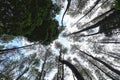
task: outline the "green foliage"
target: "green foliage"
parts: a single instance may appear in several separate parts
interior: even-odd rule
[[[37,66],[39,66],[40,61],[37,57],[37,59],[35,59],[33,64]]]
[[[1,79],[6,80],[13,80],[7,75],[3,75],[5,74],[0,73],[0,80],[3,80]]]
[[[120,10],[120,0],[115,0],[115,8],[118,10]]]
[[[57,26],[58,28],[58,22],[54,19],[55,15],[59,13],[60,9],[56,4],[53,4],[51,0],[6,0],[1,0],[0,3],[0,35],[7,34],[17,36],[23,36],[28,38],[28,40],[33,41],[44,41],[43,44],[48,44],[58,36],[59,32]]]
[[[4,43],[7,43],[15,38],[15,37],[11,35],[7,35],[5,34],[0,36],[0,40]]]

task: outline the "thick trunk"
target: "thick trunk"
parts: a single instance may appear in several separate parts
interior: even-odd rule
[[[59,61],[63,64],[67,65],[72,71],[76,77],[77,79],[78,80],[84,80],[84,78],[83,77],[75,67],[75,66],[68,62],[69,61],[59,59]]]

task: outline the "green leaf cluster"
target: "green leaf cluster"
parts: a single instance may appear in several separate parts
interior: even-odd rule
[[[28,38],[28,40],[33,41],[44,41],[43,45],[44,44],[48,44],[57,37],[59,33],[58,28],[58,21],[57,21],[54,19],[55,15],[59,13],[60,9],[56,4],[53,4],[51,0],[0,0],[0,35],[7,34],[17,36],[23,36]]]
[[[115,8],[118,10],[120,10],[120,0],[115,0]]]

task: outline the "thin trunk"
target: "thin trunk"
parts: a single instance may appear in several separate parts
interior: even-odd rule
[[[98,43],[109,44],[120,44],[120,42],[116,42],[112,41],[108,42],[110,41],[107,42],[105,41],[101,41],[99,42],[95,42]]]
[[[119,79],[114,76],[109,74],[105,71],[103,70],[96,64],[87,58],[83,56],[85,59],[86,59],[92,64],[100,70],[107,76],[113,80],[117,80]],[[78,50],[79,50],[79,49],[78,48]],[[81,55],[82,55],[82,54],[81,53]]]
[[[103,61],[90,55],[85,52],[80,50],[80,51],[88,56],[101,63],[109,69],[115,73],[119,75],[120,75],[120,71],[116,69],[114,69],[114,68]]]
[[[119,56],[120,53],[109,52],[107,53],[112,54],[120,58],[120,54]]]
[[[76,24],[82,19],[90,13],[96,6],[97,4],[98,6],[98,3],[102,0],[96,0],[96,1],[89,11],[86,13],[85,14],[85,15],[80,18],[77,22],[72,25],[72,26]]]
[[[102,20],[102,19],[106,17],[106,15],[110,14],[116,9],[113,8],[100,15],[96,17],[87,23],[86,23],[80,27],[82,27],[89,26],[91,22],[92,23],[97,23],[97,22]]]
[[[44,69],[46,64],[47,57],[47,53],[46,52],[45,57],[44,63],[43,63],[41,72],[40,72],[38,80],[43,80],[42,77],[44,73]],[[44,74],[44,76],[45,76],[45,75]],[[43,78],[44,78],[44,77],[43,76]]]
[[[87,31],[94,28],[98,27],[98,23],[97,23],[93,25],[85,28],[79,31],[75,32],[74,32],[68,35],[70,35],[77,34],[82,32]]]
[[[92,80],[91,75],[90,77],[89,73],[86,73],[88,72],[84,69],[83,69],[85,73],[89,78],[91,80]]]
[[[61,80],[64,80],[64,64],[62,64],[62,76]]]
[[[12,64],[7,64],[9,65],[4,67],[7,68],[2,71],[4,73],[8,73],[12,72],[15,68],[19,66],[19,65],[14,64],[16,65],[11,68],[10,65]],[[12,69],[9,69],[10,68]]]
[[[59,73],[60,75],[60,69],[59,71],[60,67],[60,64],[58,60],[57,68],[58,66],[57,76],[57,80],[59,80],[59,75],[60,77]],[[59,58],[60,60],[60,55]]]
[[[12,48],[8,49],[0,50],[0,54],[5,54],[3,53],[7,52],[20,49],[28,47],[35,45],[41,44],[39,43],[35,43],[33,44],[20,47]]]
[[[76,79],[73,73],[72,72],[73,78],[75,80],[76,80]]]
[[[105,18],[109,16],[106,16],[107,14],[110,14],[110,13],[112,14],[111,12],[115,11],[115,9],[113,8],[101,15],[88,22],[91,21],[85,24],[82,27],[83,27],[93,22],[96,22],[94,25],[89,26],[81,30],[74,32],[68,35],[73,35],[73,34],[77,34],[87,30],[86,31],[98,27],[102,20],[104,20]],[[100,18],[104,16],[104,18],[101,19]],[[96,22],[96,21],[99,21],[99,22]],[[100,19],[100,20],[99,19]]]
[[[21,75],[18,76],[16,80],[20,80],[20,79],[29,69],[30,68],[26,68]]]
[[[58,61],[58,71],[57,76],[57,80],[64,80],[64,65],[62,64]],[[60,52],[59,56],[59,59],[63,59],[62,54],[62,50],[61,48],[59,54]]]
[[[27,80],[30,80],[32,76],[32,74],[30,74],[29,73],[28,78]]]
[[[100,70],[107,76],[113,80],[117,80],[117,78],[115,78],[111,75],[110,75],[106,72],[100,68],[95,64],[91,61],[89,59],[88,61],[90,62],[96,67]]]
[[[63,27],[63,20],[66,13],[70,6],[71,2],[71,0],[67,0],[68,2],[65,12],[63,13],[62,20],[61,21]]]
[[[120,60],[120,55],[113,54],[109,52],[101,52],[100,50],[100,53],[102,53],[114,58]]]
[[[57,76],[57,80],[59,80],[59,64],[58,62],[58,67]]]
[[[95,33],[86,35],[81,36],[83,37],[86,37],[96,35],[101,33],[99,32]]]

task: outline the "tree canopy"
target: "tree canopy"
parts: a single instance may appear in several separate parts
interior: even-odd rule
[[[115,0],[115,5],[116,9],[120,10],[120,0]]]
[[[71,0],[71,5],[67,8],[63,14],[63,18],[66,13],[66,10],[71,12],[71,8],[75,5],[80,7],[74,7],[75,14],[73,15],[77,16],[68,20],[68,23],[70,20],[70,24],[61,34],[60,32],[60,37],[51,44],[46,46],[41,44],[37,42],[28,45],[26,39],[24,41],[25,45],[17,47],[15,42],[12,44],[8,44],[4,46],[6,47],[0,46],[1,50],[0,51],[0,80],[4,79],[7,80],[63,80],[70,80],[68,79],[77,80],[120,80],[120,24],[120,0],[94,0],[80,0]],[[33,41],[44,41],[44,44],[47,44],[55,38],[58,31],[56,26],[58,25],[56,20],[54,18],[55,14],[59,13],[59,8],[55,7],[57,5],[53,4],[54,10],[50,8],[49,2],[50,1],[46,0],[47,3],[42,3],[42,0],[40,2],[41,5],[44,5],[44,9],[40,9],[40,11],[43,10],[40,15],[40,18],[38,18],[39,7],[34,8],[39,1],[34,3],[34,1],[30,0],[30,2],[25,1],[27,5],[21,4],[25,6],[25,10],[24,9],[20,9],[22,13],[15,13],[14,15],[20,14],[20,19],[16,16],[13,17],[13,13],[11,12],[12,15],[8,14],[2,14],[1,18],[0,27],[0,32],[2,36],[0,39],[5,40],[9,40],[11,37],[9,35],[19,36],[23,36],[28,38],[28,40]],[[2,0],[1,4],[5,4],[10,5],[14,11],[14,7],[12,5],[15,0],[9,1],[11,0]],[[4,8],[8,13],[10,6],[6,8],[2,5],[1,12],[4,12]],[[49,12],[44,12],[48,7],[52,14],[48,15]],[[15,41],[17,42],[22,42],[21,37]],[[19,10],[18,2],[15,10]],[[73,32],[68,36],[65,35],[70,32]],[[72,19],[76,23],[72,25]],[[83,11],[83,15],[75,15],[76,14],[81,14]],[[15,21],[21,24],[14,24]],[[7,39],[4,38],[4,36],[9,36]],[[61,0],[55,0],[58,1],[58,5]],[[73,25],[78,28],[72,28]],[[94,5],[90,6],[89,2]],[[84,8],[88,6],[91,8]],[[34,5],[30,7],[33,3]],[[47,6],[45,4],[49,5],[49,7]],[[29,12],[24,12],[26,10]],[[69,36],[72,34],[74,36]],[[17,43],[18,45],[22,43]],[[79,30],[76,32],[73,31]],[[21,1],[23,0],[19,0],[19,2]],[[80,12],[78,11],[83,10]],[[115,1],[115,5],[114,2]]]
[[[27,37],[29,41],[43,41],[43,44],[48,44],[57,37],[59,33],[58,28],[58,22],[54,19],[55,15],[59,13],[60,9],[56,4],[53,4],[51,0],[0,0],[0,35],[7,34],[15,36],[22,36]]]

